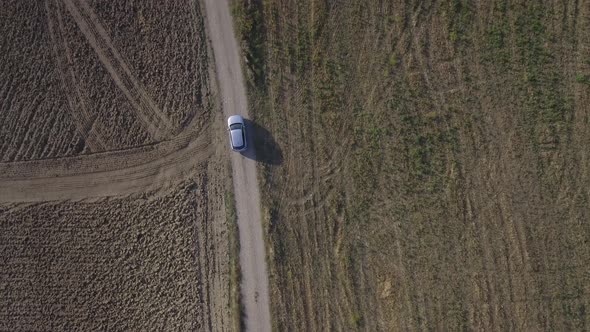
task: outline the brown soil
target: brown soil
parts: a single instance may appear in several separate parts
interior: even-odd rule
[[[11,205],[2,206],[0,214],[0,271],[0,330],[9,331],[60,330],[211,330],[214,323],[221,330],[231,327],[227,314],[227,287],[228,261],[227,242],[213,233],[225,229],[208,221],[215,220],[208,208],[221,208],[207,200],[208,192],[213,192],[205,175],[180,184],[176,189],[159,194],[147,193],[137,196],[76,203],[72,202]]]
[[[215,125],[222,122],[220,112],[215,112],[214,86],[200,3],[171,3],[130,1],[120,4],[102,1],[66,0],[49,0],[42,2],[9,1],[3,4],[0,45],[0,70],[3,78],[0,93],[0,330],[177,330],[234,330],[238,313],[234,312],[235,290],[230,283],[230,237],[234,236],[225,213],[228,172],[224,133]]]
[[[590,325],[590,226],[588,222],[590,115],[590,8],[582,2],[483,1],[234,1],[249,71],[251,111],[257,123],[270,131],[285,162],[261,166],[270,248],[269,262],[273,324],[280,330],[576,330],[587,330]]]
[[[52,158],[134,147],[153,143],[172,138],[194,122],[203,127],[206,114],[203,110],[208,88],[207,75],[197,75],[208,71],[207,56],[202,19],[195,4],[174,5],[170,7],[140,2],[125,2],[126,8],[117,8],[108,3],[69,0],[65,1],[48,0],[44,2],[21,3],[16,1],[5,5],[3,50],[1,63],[4,81],[0,94],[4,112],[0,113],[0,137],[2,162]]]

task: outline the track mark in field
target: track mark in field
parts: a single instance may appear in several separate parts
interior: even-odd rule
[[[81,93],[77,83],[79,79],[73,69],[73,63],[70,50],[63,34],[64,29],[62,16],[58,1],[52,4],[56,6],[53,9],[50,0],[45,0],[45,7],[47,16],[49,32],[53,46],[54,55],[58,69],[59,76],[69,105],[69,112],[75,124],[77,131],[85,140],[85,144],[94,152],[106,150],[106,145],[102,138],[93,129],[93,125],[96,119],[96,115],[93,115],[88,112],[87,102]]]
[[[132,106],[147,131],[151,134],[153,138],[159,141],[164,139],[170,135],[173,131],[173,127],[170,121],[164,113],[159,108],[149,95],[142,85],[134,76],[122,56],[114,46],[109,36],[91,7],[84,1],[77,1],[79,6],[74,5],[74,0],[64,0],[64,3],[80,29],[110,75],[115,83],[123,93]]]
[[[514,218],[508,209],[509,206],[508,197],[502,193],[498,205],[498,215],[504,228],[503,231],[503,236],[506,240],[510,251],[508,266],[510,285],[510,297],[512,308],[510,312],[513,316],[512,320],[521,330],[524,327],[535,329],[540,327],[531,326],[527,326],[529,308],[527,303],[519,303],[514,300],[521,298],[528,299],[529,293],[529,288],[534,284],[534,280],[529,272],[533,270],[530,261],[528,252],[524,226],[521,218]]]
[[[480,226],[475,228],[479,230],[478,234],[479,238],[480,248],[482,252],[482,262],[485,270],[484,277],[484,297],[481,301],[487,309],[487,323],[489,323],[488,327],[492,330],[498,330],[498,326],[500,318],[501,301],[498,295],[500,291],[497,287],[497,283],[499,276],[497,276],[498,270],[497,261],[494,252],[494,243],[493,243],[490,229],[482,217],[476,217],[476,219],[472,221]],[[483,214],[485,212],[481,210],[476,212],[479,214]]]
[[[66,158],[48,159],[40,161],[0,163],[0,202],[24,202],[62,200],[75,200],[96,197],[117,196],[152,190],[158,190],[186,176],[191,170],[208,161],[212,152],[207,128],[198,133],[194,130],[192,133],[178,136],[186,136],[182,140],[161,142],[152,152],[144,152],[140,148],[111,153],[100,153]],[[48,173],[46,169],[56,169],[54,174]]]

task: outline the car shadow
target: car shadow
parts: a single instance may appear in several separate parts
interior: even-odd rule
[[[240,153],[247,158],[263,163],[273,165],[281,165],[283,162],[283,155],[280,148],[268,130],[254,122],[248,119],[245,119],[248,146],[246,150]]]

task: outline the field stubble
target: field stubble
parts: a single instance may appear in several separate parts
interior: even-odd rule
[[[588,310],[590,304],[588,198],[589,86],[584,78],[590,73],[590,9],[576,2],[558,1],[542,3],[494,1],[483,4],[457,0],[448,2],[348,1],[340,2],[272,1],[234,1],[234,10],[249,71],[251,109],[257,122],[271,131],[285,159],[282,165],[260,165],[269,242],[273,323],[278,329],[458,330],[462,329],[585,330],[590,324]]]

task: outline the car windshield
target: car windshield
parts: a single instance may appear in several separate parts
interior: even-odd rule
[[[242,125],[238,123],[234,124],[233,123],[230,127],[231,130],[241,129],[242,127]]]

